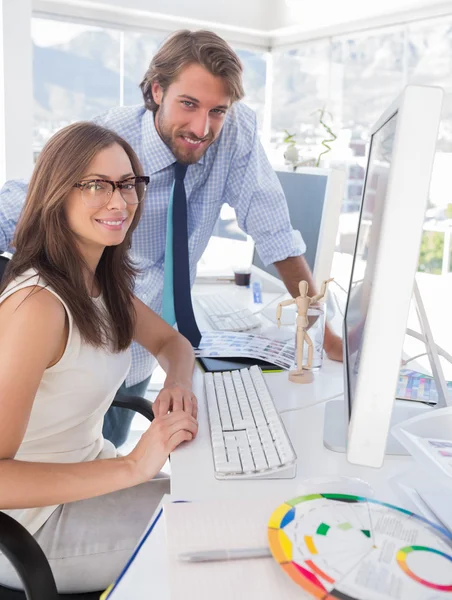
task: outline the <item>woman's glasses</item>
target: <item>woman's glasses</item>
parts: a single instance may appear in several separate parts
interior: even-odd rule
[[[93,179],[84,181],[74,184],[74,187],[80,189],[84,203],[90,207],[96,208],[101,207],[108,203],[117,188],[126,203],[131,205],[138,204],[144,197],[146,187],[149,182],[149,176],[136,176],[119,181],[114,181],[102,179]]]

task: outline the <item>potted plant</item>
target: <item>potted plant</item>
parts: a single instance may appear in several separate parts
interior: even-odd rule
[[[292,167],[295,172],[298,167],[305,166],[315,166],[319,168],[321,157],[331,151],[330,144],[335,141],[337,137],[323,118],[327,115],[332,121],[332,115],[323,108],[318,110],[311,114],[319,113],[319,123],[329,136],[322,140],[321,144],[326,149],[319,153],[317,159],[312,158],[304,160],[300,160],[299,150],[297,149],[296,134],[291,134],[288,130],[284,130],[285,136],[283,142],[286,146],[284,153],[284,158]]]

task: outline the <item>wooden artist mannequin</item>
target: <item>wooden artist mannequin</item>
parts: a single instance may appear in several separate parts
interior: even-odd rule
[[[277,305],[276,315],[278,327],[280,327],[280,321],[283,306],[287,306],[295,303],[297,307],[296,332],[296,357],[297,369],[293,371],[289,372],[289,380],[298,383],[310,383],[313,379],[312,375],[307,376],[304,371],[312,369],[313,351],[313,344],[311,339],[307,332],[310,325],[308,317],[308,311],[309,307],[323,299],[325,296],[328,284],[332,279],[323,281],[320,292],[312,297],[308,297],[308,284],[305,280],[299,282],[299,288],[300,296],[283,301]],[[307,365],[303,367],[303,350],[305,341],[308,346],[308,356]]]

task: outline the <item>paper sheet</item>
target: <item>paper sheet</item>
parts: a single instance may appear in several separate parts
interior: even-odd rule
[[[398,383],[396,393],[396,398],[418,401],[434,404],[438,404],[438,394],[435,382],[433,378],[427,375],[408,369],[401,369],[399,375]],[[449,393],[452,399],[452,382],[447,382]]]
[[[195,356],[224,358],[231,357],[244,357],[260,359],[274,364],[285,369],[290,369],[294,363],[295,357],[294,335],[288,340],[271,339],[264,336],[249,333],[237,332],[208,331],[202,333],[202,339],[199,349],[195,350]]]
[[[185,563],[176,559],[179,553],[205,550],[261,547],[268,546],[267,537],[267,527],[269,518],[275,508],[280,502],[280,498],[263,498],[255,500],[225,500],[167,504],[164,508],[164,513],[169,559],[169,572],[171,595],[171,600],[230,600],[236,598],[245,598],[249,600],[301,600],[311,598],[305,592],[287,577],[273,558],[252,559],[216,562],[192,563]]]

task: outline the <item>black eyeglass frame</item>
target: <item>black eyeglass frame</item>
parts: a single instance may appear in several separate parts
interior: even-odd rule
[[[90,179],[83,182],[74,183],[73,187],[80,189],[83,194],[86,185],[92,183],[106,183],[111,184],[112,188],[111,197],[115,193],[116,189],[119,189],[122,198],[127,202],[121,193],[121,191],[125,185],[130,184],[133,180],[135,187],[137,183],[146,186],[149,184],[150,178],[149,176],[135,176],[124,180],[116,181],[105,179],[95,178],[97,179]],[[138,203],[142,201],[144,197],[144,192],[142,197],[138,199],[138,193],[137,196]],[[146,187],[143,191],[145,192]]]

